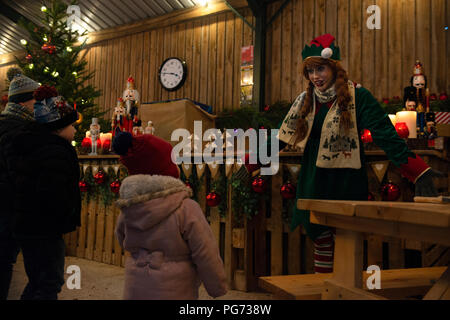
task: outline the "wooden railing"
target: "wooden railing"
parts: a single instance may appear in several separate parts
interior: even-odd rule
[[[228,186],[228,207],[226,215],[221,216],[217,207],[211,208],[206,206],[205,198],[211,183],[209,168],[200,182],[200,187],[197,191],[198,201],[205,213],[220,249],[229,283],[231,288],[244,291],[253,291],[258,289],[258,276],[309,273],[313,273],[313,243],[305,234],[301,227],[291,232],[287,221],[283,214],[287,207],[280,194],[280,188],[284,182],[289,165],[300,165],[301,153],[282,153],[280,157],[280,171],[270,178],[269,201],[260,203],[260,212],[250,220],[236,221],[232,211],[231,195],[232,189]],[[68,255],[124,267],[124,253],[114,235],[115,225],[120,212],[113,204],[105,207],[100,197],[92,197],[89,201],[85,199],[82,206],[81,228],[65,236]],[[365,239],[365,266],[375,264],[384,269],[403,268],[408,266],[405,262],[405,253],[408,248],[419,251],[422,267],[441,265],[449,261],[450,249],[440,246],[372,235],[367,235]],[[380,199],[379,191],[381,183],[376,177],[370,166],[371,163],[386,160],[386,156],[381,150],[366,151],[367,170],[369,178],[369,190],[374,194],[376,199]],[[450,162],[445,153],[432,150],[415,151],[434,168],[442,172],[450,173]],[[387,178],[400,186],[402,194],[398,201],[413,201],[413,185],[401,177],[398,169],[390,163],[386,174]],[[110,166],[118,163],[118,156],[91,157],[81,156],[79,166]],[[434,180],[441,193],[448,193],[450,189],[449,176]]]

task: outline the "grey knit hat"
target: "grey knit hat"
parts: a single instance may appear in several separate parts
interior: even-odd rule
[[[39,87],[39,83],[23,75],[21,70],[17,68],[10,68],[7,73],[8,78],[10,81],[8,96],[8,101],[11,102],[17,103],[21,102],[25,102],[33,99],[33,92]]]

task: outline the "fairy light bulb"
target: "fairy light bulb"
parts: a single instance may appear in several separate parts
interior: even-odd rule
[[[47,10],[46,6],[42,6],[41,9],[42,12],[46,12]]]
[[[47,42],[48,40],[47,36],[44,35],[43,40],[43,41]]]
[[[21,38],[20,43],[24,46],[26,46],[28,42],[26,41],[28,40],[22,39]]]
[[[76,77],[77,76],[77,72],[75,71],[71,73],[73,74],[71,75],[74,75]]]
[[[72,52],[73,49],[71,47],[67,47],[66,50],[68,52]]]
[[[52,76],[55,78],[59,76],[59,73],[57,71],[53,71],[55,72],[52,72]]]
[[[32,63],[28,65],[29,69],[33,69],[34,68],[34,64]]]
[[[46,73],[50,72],[49,71],[49,68],[50,67],[46,66],[43,71]]]

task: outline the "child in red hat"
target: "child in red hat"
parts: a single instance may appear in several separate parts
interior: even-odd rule
[[[115,233],[120,245],[132,255],[126,258],[125,271],[125,282],[124,299],[142,300],[147,299],[162,299],[166,300],[185,299],[197,299],[199,286],[202,281],[210,296],[217,297],[226,294],[226,279],[223,264],[216,241],[207,221],[198,203],[190,199],[192,192],[179,178],[179,168],[171,160],[172,146],[167,142],[153,135],[144,135],[133,137],[129,132],[120,132],[113,141],[113,150],[121,156],[120,160],[128,169],[130,176],[124,179],[120,191],[120,199],[116,202],[122,212],[119,217]]]

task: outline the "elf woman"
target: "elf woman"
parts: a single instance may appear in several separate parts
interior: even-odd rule
[[[359,87],[349,80],[346,72],[341,65],[339,48],[334,45],[334,37],[327,34],[314,39],[310,46],[306,45],[302,52],[303,62],[303,75],[309,82],[307,90],[298,96],[284,120],[279,131],[279,140],[303,151],[302,164],[297,187],[297,199],[368,200],[368,181],[362,144],[358,133],[363,129],[370,130],[375,144],[383,149],[393,164],[398,167],[403,175],[416,185],[416,195],[433,196],[437,195],[432,179],[434,173],[424,161],[410,151],[405,143],[398,135],[390,120],[377,101],[367,89]],[[328,227],[310,223],[309,211],[294,209],[291,231],[301,224],[315,243],[315,273],[328,273],[333,271],[334,230]]]

